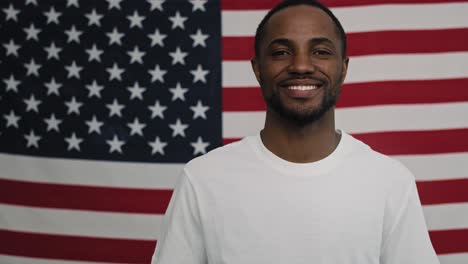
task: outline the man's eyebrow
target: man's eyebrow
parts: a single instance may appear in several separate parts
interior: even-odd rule
[[[309,43],[313,45],[322,44],[328,44],[334,47],[335,47],[335,45],[331,39],[324,37],[316,37],[318,38],[313,38],[309,40]],[[273,39],[268,45],[269,47],[275,44],[281,45],[288,46],[292,45],[291,40],[290,40],[286,38],[275,38],[277,39]]]
[[[275,38],[277,39],[273,39],[268,45],[269,46],[273,46],[271,45],[277,44],[286,46],[290,46],[291,42],[289,39],[285,38]]]
[[[324,43],[327,44],[331,45],[331,46],[335,47],[335,44],[330,39],[323,37],[317,37],[319,38],[314,38],[309,41],[311,45],[312,44],[315,45]]]

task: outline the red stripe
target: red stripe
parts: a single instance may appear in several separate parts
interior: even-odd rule
[[[468,140],[463,140],[468,138],[468,129],[451,129],[449,130],[413,131],[378,132],[372,133],[367,133],[353,134],[353,136],[369,145],[376,151],[389,155],[407,155],[430,154],[443,153],[468,152]],[[228,144],[240,140],[239,138],[223,138],[223,144]]]
[[[367,5],[390,4],[422,4],[439,3],[460,2],[464,2],[467,0],[401,0],[351,0],[347,1],[339,0],[321,0],[322,3],[329,7],[339,7],[354,6]],[[264,9],[270,9],[282,0],[257,0],[253,1],[243,0],[222,0],[221,4],[222,10],[242,10],[257,9],[255,10]]]
[[[393,104],[419,104],[436,103],[459,102],[468,101],[468,78],[463,78],[459,79],[431,80],[405,81],[387,81],[364,83],[347,84],[342,86],[342,93],[339,101],[336,107],[346,107],[363,106]]]
[[[343,85],[341,95],[337,105],[338,108],[343,107],[366,106],[377,105],[400,104],[442,103],[468,101],[468,78],[462,79],[433,80],[411,81],[387,81],[363,83],[347,84]],[[259,87],[243,87],[241,88],[227,88],[223,89],[223,111],[227,112],[234,111],[264,111],[266,107]]]
[[[59,259],[88,261],[122,263],[149,263],[156,245],[155,241],[115,239],[86,237],[51,235],[32,233],[27,233],[4,230],[0,230],[0,253],[19,256],[42,258]]]
[[[390,31],[366,32],[347,34],[348,38],[348,47],[347,56],[355,56],[381,54],[414,53],[448,52],[459,51],[468,51],[468,28],[462,28],[460,29],[426,30]],[[222,52],[223,60],[250,60],[254,55],[254,36],[250,37],[222,37],[223,48]]]
[[[149,263],[155,247],[155,241],[112,239],[51,235],[17,232],[5,230],[0,230],[0,253],[19,256],[56,259],[104,262],[129,263]],[[468,252],[468,229],[460,229],[458,230],[452,230],[430,231],[429,233],[433,246],[438,254],[444,254]]]
[[[454,230],[446,230],[430,231],[429,234],[434,248],[437,254],[444,254],[459,253],[468,252],[468,229],[458,229]]]
[[[222,106],[223,112],[249,111],[262,111],[266,110],[266,106],[262,94],[260,87],[244,87],[240,88],[222,88]]]
[[[468,140],[462,140],[468,138],[468,129],[449,129],[447,130],[413,131],[395,131],[389,132],[367,133],[353,134],[354,137],[368,144],[376,151],[389,155],[431,154],[440,153],[468,152]]]
[[[153,190],[141,189],[77,186],[28,182],[0,179],[0,203],[40,207],[73,209],[116,212],[131,213],[156,214],[164,214],[172,194],[172,190]]]
[[[452,180],[423,181],[418,181],[417,185],[420,198],[423,205],[454,203],[468,202],[468,179],[454,179]]]

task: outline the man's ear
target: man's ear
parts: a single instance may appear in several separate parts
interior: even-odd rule
[[[255,57],[251,59],[251,63],[252,69],[255,75],[258,82],[260,83],[260,68],[259,63],[257,57]]]
[[[346,57],[344,61],[343,60],[343,64],[341,76],[341,84],[343,84],[345,80],[347,73],[349,62],[349,57]]]

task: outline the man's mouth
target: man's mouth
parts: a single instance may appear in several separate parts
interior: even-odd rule
[[[319,88],[319,86],[317,85],[290,85],[292,86],[287,86],[288,91],[289,90],[306,91],[311,91]]]

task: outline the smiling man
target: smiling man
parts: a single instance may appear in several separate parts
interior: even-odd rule
[[[335,129],[334,108],[347,72],[346,37],[342,26],[328,8],[314,1],[292,0],[282,2],[268,13],[258,27],[255,40],[255,56],[252,60],[253,70],[260,85],[267,105],[265,127],[258,134],[215,150],[188,163],[184,169],[169,206],[163,226],[163,232],[153,257],[153,263],[166,264],[220,264],[262,264],[281,263],[296,264],[309,263],[320,264],[408,264],[416,263],[435,264],[439,263],[430,242],[413,175],[400,163],[374,151],[345,132]]]

